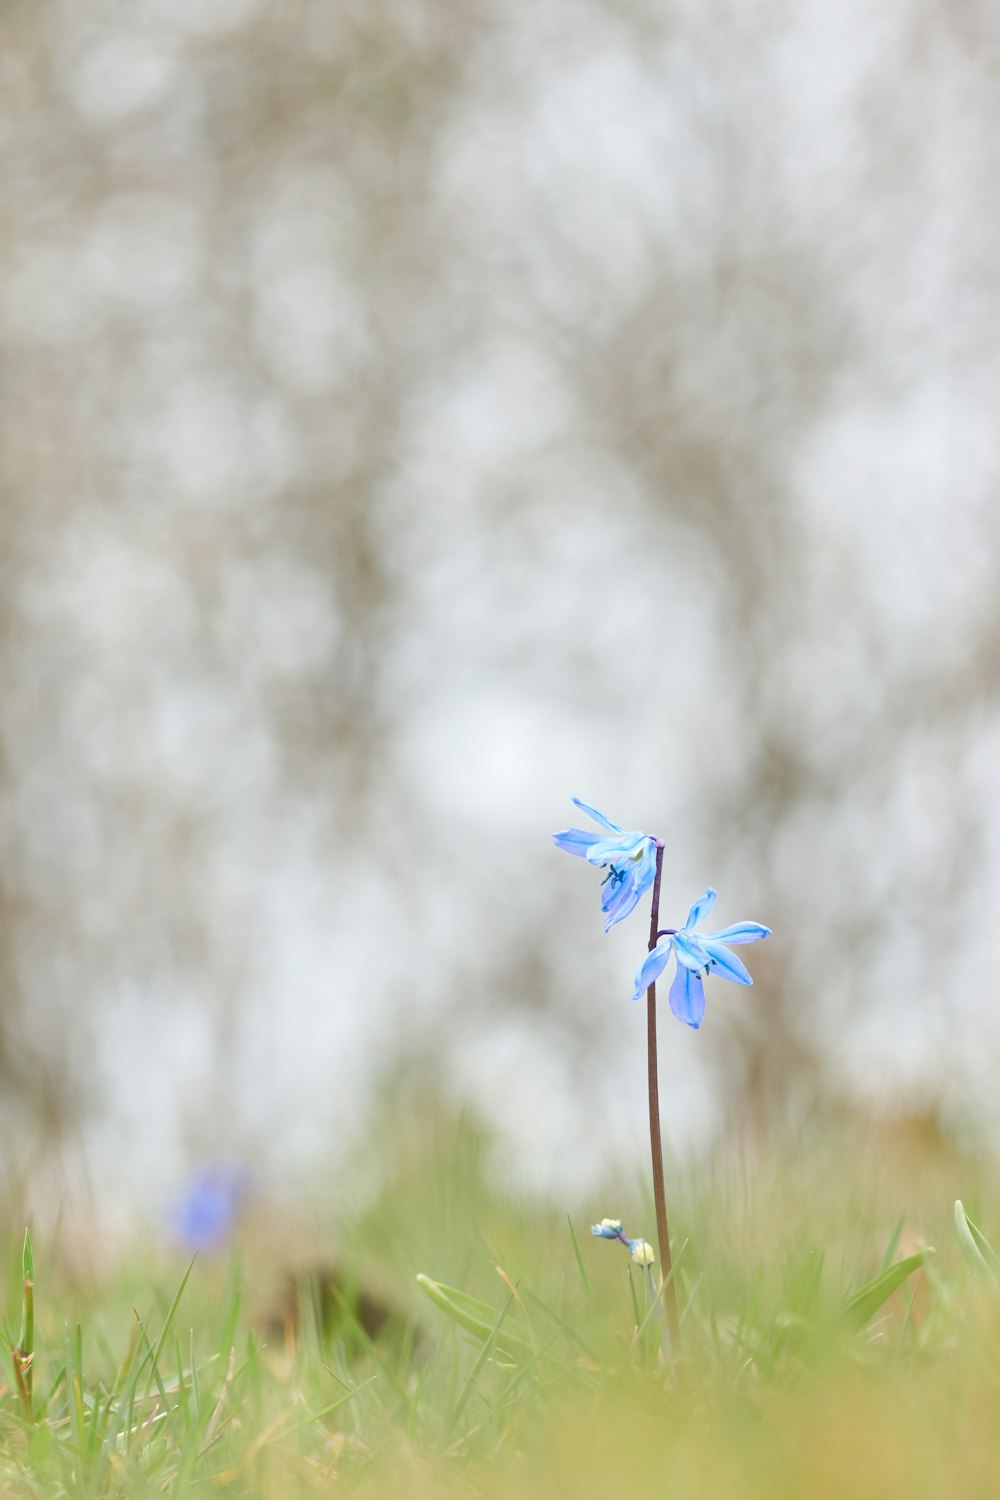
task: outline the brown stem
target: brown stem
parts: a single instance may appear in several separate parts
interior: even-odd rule
[[[654,981],[647,989],[647,1038],[650,1139],[655,1208],[662,1277],[667,1282],[664,1297],[672,1349],[675,1359],[680,1351],[680,1333],[675,1284],[671,1274],[672,1266],[666,1206],[659,1101],[656,1010],[656,989]],[[658,842],[653,890],[649,946],[650,952],[656,945],[659,928],[659,908],[663,855],[663,844]]]

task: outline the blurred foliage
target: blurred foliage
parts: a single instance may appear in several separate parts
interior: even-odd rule
[[[417,1143],[399,1141],[385,1186],[361,1211],[348,1214],[311,1283],[346,1288],[327,1319],[304,1285],[295,1316],[276,1320],[268,1291],[291,1264],[291,1225],[277,1206],[223,1251],[186,1265],[161,1245],[103,1248],[82,1276],[75,1244],[14,1234],[14,1205],[5,1201],[6,1311],[0,1346],[11,1372],[0,1384],[0,1481],[15,1493],[101,1497],[228,1491],[236,1495],[313,1494],[356,1484],[372,1494],[602,1494],[619,1484],[642,1496],[676,1483],[691,1495],[936,1495],[949,1483],[972,1495],[991,1494],[995,1442],[991,1403],[997,1380],[997,1288],[980,1250],[997,1231],[997,1173],[966,1157],[904,1148],[869,1122],[836,1140],[831,1132],[762,1158],[750,1174],[725,1159],[680,1184],[676,1262],[686,1311],[684,1358],[668,1368],[650,1328],[637,1330],[626,1254],[577,1225],[577,1256],[561,1203],[500,1193],[482,1170],[484,1137],[454,1118]],[[652,1208],[642,1196],[609,1182],[601,1202],[639,1227]],[[975,1225],[951,1201],[957,1189],[977,1204]],[[33,1317],[18,1322],[29,1278]]]
[[[144,0],[128,6],[6,2],[0,10],[0,341],[4,350],[0,418],[0,1070],[26,1155],[46,1154],[69,1125],[95,1159],[128,1134],[149,1196],[167,1162],[215,1143],[278,1173],[356,1132],[369,1080],[421,1059],[516,1140],[521,1161],[560,1155],[591,1118],[610,1152],[634,1140],[618,1123],[641,1045],[626,999],[637,944],[598,950],[593,910],[544,841],[576,791],[668,836],[670,908],[707,885],[777,931],[745,1002],[721,1001],[695,1053],[672,1031],[672,1129],[698,1139],[708,1097],[747,1141],[845,1094],[970,1125],[988,1104],[1000,1033],[981,983],[997,951],[980,918],[1000,892],[996,439],[996,21],[987,8],[912,0],[885,8],[548,0],[525,10],[490,3]]]

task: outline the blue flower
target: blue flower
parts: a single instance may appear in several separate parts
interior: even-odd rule
[[[678,1019],[695,1029],[699,1028],[705,1009],[703,978],[711,972],[741,985],[751,985],[753,981],[745,966],[724,944],[750,944],[770,935],[770,929],[756,922],[740,922],[710,934],[697,934],[693,929],[710,911],[717,897],[716,891],[710,887],[693,903],[684,927],[678,931],[669,930],[644,959],[636,974],[634,1000],[638,998],[659,977],[673,952],[677,961],[677,972],[669,993],[670,1008]]]
[[[234,1228],[249,1187],[249,1173],[237,1166],[220,1163],[206,1168],[191,1178],[181,1199],[174,1207],[171,1217],[175,1237],[190,1250],[210,1250],[224,1243]]]
[[[634,909],[644,892],[652,885],[655,873],[658,840],[640,831],[627,831],[596,809],[573,797],[574,804],[600,825],[604,832],[598,833],[572,828],[552,834],[553,840],[559,848],[584,858],[592,865],[610,868],[602,886],[602,909],[605,915],[605,933]]]
[[[649,1266],[655,1262],[655,1255],[649,1243],[643,1239],[626,1237],[622,1227],[622,1221],[605,1218],[599,1224],[591,1226],[592,1235],[612,1240],[617,1240],[626,1245],[634,1261],[643,1266]]]

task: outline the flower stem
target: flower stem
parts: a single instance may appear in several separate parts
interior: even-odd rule
[[[673,1278],[665,1193],[659,1100],[656,1010],[656,987],[654,982],[647,988],[647,1039],[650,1140],[655,1208],[662,1277],[667,1283],[664,1295],[669,1333],[674,1358],[680,1353],[680,1335],[675,1284]],[[663,855],[663,844],[658,841],[652,899],[649,951],[656,946],[659,929],[659,908]]]

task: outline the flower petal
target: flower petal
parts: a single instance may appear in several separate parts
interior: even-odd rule
[[[659,944],[647,954],[637,970],[633,997],[635,1001],[656,981],[666,965],[673,947],[673,939],[669,938]]]
[[[640,831],[623,832],[612,837],[598,837],[596,841],[589,849],[586,856],[591,863],[602,864],[639,859],[643,852],[643,841],[647,836]]]
[[[655,876],[656,860],[656,844],[652,838],[648,837],[645,842],[636,876],[637,885],[640,895],[652,885]]]
[[[619,836],[613,838],[601,835],[597,835],[594,842],[585,853],[588,861],[596,865],[616,864],[626,856],[628,847]]]
[[[754,982],[742,961],[720,942],[706,939],[703,944],[708,954],[712,973],[736,983],[749,986]]]
[[[591,1226],[592,1235],[609,1239],[618,1239],[622,1234],[622,1221],[605,1218],[599,1224]]]
[[[756,942],[771,934],[771,929],[758,923],[752,922],[739,922],[731,925],[719,931],[705,935],[705,940],[716,941],[721,941],[732,944],[744,944]]]
[[[622,828],[597,809],[573,796],[572,800],[574,805],[610,832],[619,833],[625,832]]]
[[[652,883],[655,875],[656,854],[654,842],[650,839],[646,842],[639,859],[618,859],[612,864],[610,873],[603,885],[602,908],[607,915],[605,931],[629,914]]]
[[[631,1254],[633,1261],[642,1266],[649,1266],[655,1263],[655,1255],[651,1246],[648,1242],[640,1238],[626,1240],[627,1246]]]
[[[705,968],[708,961],[708,953],[700,938],[694,934],[686,931],[677,933],[673,938],[677,953],[679,964],[697,972]]]
[[[554,842],[561,849],[573,854],[585,857],[590,846],[597,842],[601,838],[598,834],[577,829],[572,828],[551,834]]]
[[[699,1029],[705,1010],[704,988],[699,975],[678,963],[677,973],[669,992],[669,1004],[674,1015],[680,1020],[694,1029]]]
[[[604,931],[608,932],[612,926],[631,913],[640,898],[641,891],[637,886],[633,876],[627,875],[620,879],[615,879],[615,873],[619,867],[613,865],[612,873],[602,885],[602,909],[605,913]]]
[[[717,893],[715,889],[710,887],[697,898],[691,907],[684,925],[684,931],[692,929],[707,915],[714,905],[717,898]]]

